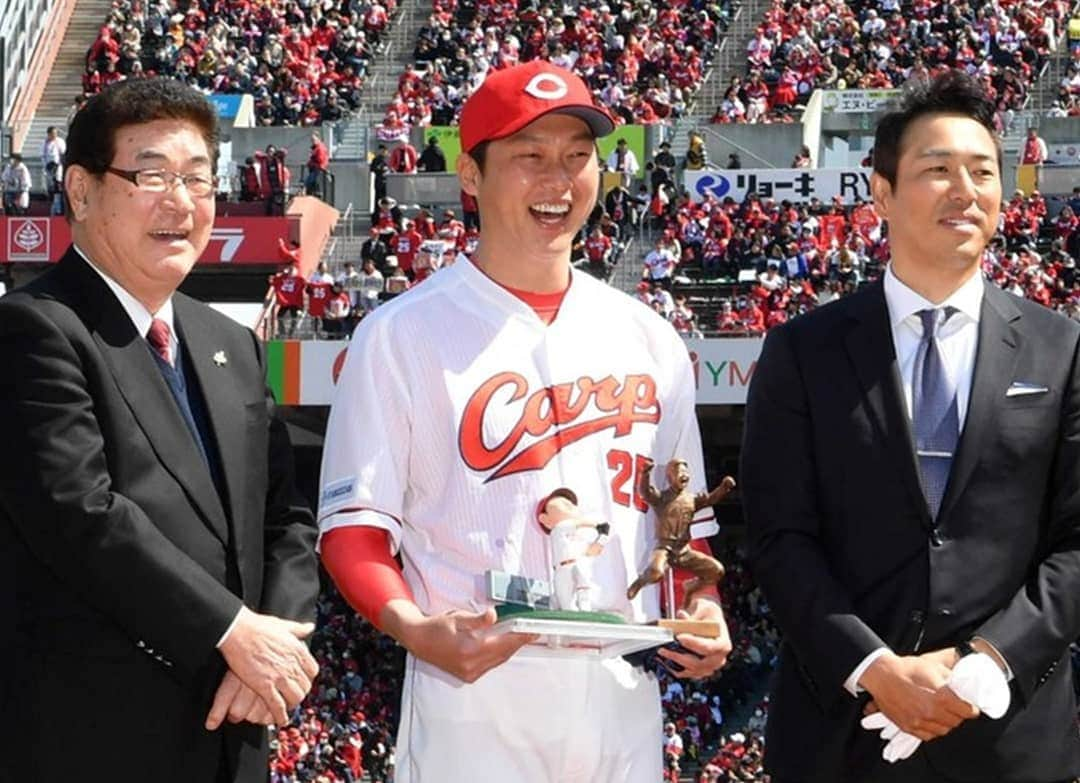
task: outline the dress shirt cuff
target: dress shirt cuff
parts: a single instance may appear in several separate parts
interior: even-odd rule
[[[971,638],[974,641],[978,641],[985,645],[993,651],[1004,667],[1005,678],[1007,683],[1011,683],[1014,678],[1014,675],[1005,657],[995,645],[985,638],[977,635]]]
[[[865,691],[858,683],[860,679],[873,662],[883,655],[889,652],[889,647],[880,647],[868,654],[854,670],[844,683],[844,687],[852,696],[856,697]]]
[[[243,605],[240,609],[219,640],[214,647],[219,650],[226,641],[233,630],[238,621],[240,614],[243,610]]]

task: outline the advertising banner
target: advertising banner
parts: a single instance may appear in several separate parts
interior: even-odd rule
[[[345,359],[348,341],[287,341],[270,341],[266,348],[268,383],[280,405],[329,405],[332,401],[335,386]],[[699,405],[725,404],[745,405],[747,389],[763,344],[763,338],[712,338],[686,341],[693,368],[697,391],[696,400]]]
[[[707,194],[721,200],[728,196],[741,203],[750,193],[756,193],[762,198],[771,198],[777,201],[807,202],[814,196],[826,203],[837,195],[845,205],[853,204],[856,198],[870,201],[870,168],[846,168],[824,169],[794,168],[790,169],[753,169],[685,171],[685,184],[695,201],[702,201]]]
[[[900,90],[830,90],[824,91],[822,109],[823,113],[872,113],[881,111],[897,98]]]
[[[748,387],[764,342],[763,337],[745,338],[690,339],[686,341],[693,368],[697,390],[696,401],[698,405],[726,404],[745,405]]]
[[[199,260],[198,264],[280,264],[278,238],[288,238],[290,220],[286,217],[254,217],[232,218],[216,218],[208,246]],[[0,217],[0,235],[4,243],[0,253],[0,263],[53,262],[58,261],[71,243],[71,233],[67,221],[62,217]]]

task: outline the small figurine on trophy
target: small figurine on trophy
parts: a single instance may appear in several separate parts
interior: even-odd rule
[[[552,585],[557,609],[587,612],[593,611],[598,588],[593,578],[593,561],[601,552],[610,532],[609,523],[585,519],[578,510],[576,493],[567,488],[560,488],[555,490],[538,505],[537,520],[549,534],[553,573]]]
[[[654,462],[648,458],[640,475],[639,493],[655,511],[657,539],[647,567],[628,588],[627,595],[632,600],[645,585],[660,582],[673,566],[691,571],[695,578],[686,585],[683,605],[684,609],[699,591],[720,582],[724,574],[724,566],[715,558],[691,548],[691,528],[695,513],[702,508],[716,504],[735,487],[735,480],[729,476],[725,476],[718,487],[707,493],[694,494],[687,489],[690,479],[689,467],[686,461],[674,458],[667,464],[666,471],[668,486],[662,493],[651,484],[651,474]],[[669,604],[669,612],[674,613],[674,607]]]

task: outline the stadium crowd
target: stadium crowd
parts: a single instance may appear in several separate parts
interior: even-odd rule
[[[258,125],[313,125],[339,120],[360,107],[360,94],[370,63],[397,9],[397,0],[372,0],[362,3],[327,4],[289,0],[279,3],[215,0],[116,0],[87,54],[83,93],[90,96],[113,81],[152,74],[175,76],[206,92],[252,94]]]
[[[397,93],[388,108],[379,133],[386,140],[407,136],[411,126],[455,125],[462,104],[489,72],[540,57],[579,73],[621,123],[649,124],[680,117],[703,77],[738,3],[733,0],[714,0],[689,3],[640,0],[584,0],[575,7],[550,0],[526,0],[522,2],[435,0],[432,14],[419,32],[414,54],[415,62],[400,77]]]
[[[303,704],[295,709],[289,727],[278,729],[271,741],[270,783],[358,783],[364,775],[379,783],[393,778],[394,738],[398,721],[400,690],[404,667],[404,651],[352,611],[331,586],[319,598],[317,632],[312,638],[311,649],[320,667],[319,679]]]
[[[711,196],[695,203],[685,191],[654,216],[655,243],[645,258],[637,296],[670,319],[684,336],[715,333],[755,335],[857,289],[862,282],[877,278],[889,256],[887,231],[869,203],[858,200],[846,206],[837,198],[826,204],[815,197],[803,204],[750,194],[741,204],[729,196],[720,201]],[[1003,207],[998,234],[985,255],[984,271],[994,283],[1016,295],[1032,299],[1080,321],[1080,276],[1076,273],[1080,252],[1080,191],[1077,187],[1070,199],[1051,208],[1037,190],[1026,196],[1018,189]]]
[[[1071,3],[1066,0],[962,2],[879,0],[772,0],[746,50],[746,77],[734,76],[712,119],[714,123],[745,122],[792,122],[816,88],[881,90],[900,87],[907,79],[923,77],[949,67],[961,68],[982,79],[998,106],[1002,124],[1007,126],[1010,112],[1021,109],[1069,21]],[[1076,91],[1072,91],[1064,110],[1066,114],[1075,109]],[[1075,69],[1071,76],[1080,85]]]

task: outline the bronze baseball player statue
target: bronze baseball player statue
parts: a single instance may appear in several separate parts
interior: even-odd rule
[[[655,511],[657,540],[647,567],[628,588],[627,595],[632,600],[644,586],[661,581],[669,568],[678,567],[689,571],[696,577],[686,585],[683,606],[687,607],[696,593],[708,586],[718,584],[724,575],[724,566],[715,558],[691,548],[690,530],[695,513],[703,507],[714,505],[727,495],[735,486],[734,478],[725,476],[718,487],[707,493],[692,494],[687,488],[691,476],[686,460],[674,459],[665,467],[668,486],[662,493],[651,484],[652,469],[655,463],[650,459],[646,459],[645,469],[640,474],[639,493]]]

